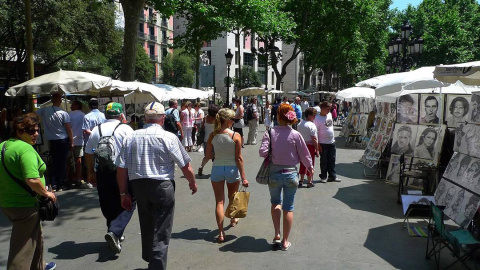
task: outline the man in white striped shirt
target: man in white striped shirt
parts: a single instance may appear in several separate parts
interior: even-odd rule
[[[137,201],[137,205],[140,222],[142,245],[142,258],[149,263],[149,269],[166,269],[168,246],[171,237],[175,200],[174,194],[175,186],[174,178],[175,164],[179,166],[189,183],[189,187],[193,194],[197,192],[197,187],[193,170],[190,164],[190,158],[176,135],[166,131],[162,128],[165,117],[164,107],[160,103],[152,102],[145,107],[145,118],[147,123],[143,129],[137,130],[132,135],[125,138],[123,144],[122,151],[118,161],[117,179],[120,191],[122,207],[128,210],[132,209],[132,196],[128,194],[127,181],[131,181],[134,195]]]

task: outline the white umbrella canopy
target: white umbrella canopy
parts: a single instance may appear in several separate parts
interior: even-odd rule
[[[355,98],[363,98],[361,97],[368,98],[375,98],[375,90],[371,88],[365,87],[351,87],[340,91],[336,93],[336,98],[350,102],[352,102],[354,97]]]
[[[267,94],[281,94],[284,92],[280,90],[269,90],[268,89]]]
[[[262,87],[248,87],[250,88],[245,88],[235,92],[235,95],[238,96],[252,96],[261,95],[265,95],[265,89]]]
[[[109,89],[109,93],[112,94],[125,94],[133,92],[142,92],[139,88],[139,84],[135,81],[130,82],[126,82],[118,80],[112,80],[111,88]]]
[[[112,81],[111,78],[95,74],[85,72],[61,70],[59,71],[43,75],[30,80],[18,85],[12,87],[7,90],[5,94],[7,96],[22,96],[34,94],[49,94],[60,91],[66,93],[97,92],[110,89]]]
[[[300,91],[292,91],[287,93],[286,94],[286,95],[295,96],[309,96],[310,94]]]
[[[438,80],[443,82],[452,83],[456,82],[458,80],[467,85],[480,85],[480,61],[474,61],[476,62],[471,62],[449,65],[440,65],[435,67],[434,73],[434,77]]]
[[[205,99],[209,97],[209,93],[206,91],[204,91],[197,89],[185,87],[178,87],[178,88],[186,93],[189,97],[188,99],[197,99],[195,98]]]
[[[400,73],[404,76],[399,76],[397,77],[379,84],[375,90],[376,95],[379,96],[393,93],[398,92],[404,89],[414,90],[415,89],[422,89],[448,86],[449,84],[444,83],[439,81],[434,78],[433,73],[435,67],[423,67],[413,71]]]
[[[177,87],[166,84],[154,84],[155,87],[159,88],[164,90],[166,94],[166,99],[164,100],[175,99],[190,99],[187,93],[178,88]]]
[[[407,90],[405,89],[397,92],[379,96],[376,98],[392,98],[394,99],[400,96],[410,94],[470,94],[474,91],[479,91],[480,88],[467,86],[460,83],[461,84],[454,84],[444,87],[427,88],[423,89]]]
[[[405,72],[400,72],[402,73],[398,73],[386,74],[378,76],[362,81],[358,82],[355,86],[360,87],[366,87],[375,88],[379,85],[385,82],[399,78],[403,78]]]

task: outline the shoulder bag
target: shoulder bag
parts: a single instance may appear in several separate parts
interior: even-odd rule
[[[270,130],[267,130],[269,137],[269,146],[268,155],[267,155],[262,163],[260,168],[257,174],[256,179],[257,183],[267,185],[269,182],[269,178],[270,168],[272,161],[272,148],[271,143],[272,143]]]
[[[53,221],[58,214],[59,208],[58,202],[54,202],[50,199],[44,196],[40,196],[40,199],[36,198],[38,194],[31,189],[26,183],[15,177],[11,173],[7,168],[5,164],[5,160],[4,155],[6,148],[6,143],[4,143],[1,152],[2,164],[5,170],[10,177],[19,185],[24,189],[33,197],[38,201],[39,205],[39,216],[42,221]]]

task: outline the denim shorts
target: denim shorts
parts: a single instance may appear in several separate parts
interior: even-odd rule
[[[282,209],[285,211],[294,211],[294,202],[295,194],[297,190],[299,182],[298,177],[298,173],[296,169],[291,167],[283,169],[279,169],[280,166],[273,165],[271,169],[270,177],[269,182],[269,188],[271,199],[271,204],[277,205],[282,204]],[[282,189],[283,191],[283,201],[282,198]]]
[[[239,181],[240,177],[239,172],[237,166],[212,166],[211,175],[210,177],[211,181],[215,182],[219,182],[225,180],[229,183],[233,183]]]

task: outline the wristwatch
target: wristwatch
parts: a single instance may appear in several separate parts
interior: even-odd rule
[[[120,193],[120,196],[125,196],[129,194],[127,193],[123,192],[125,193]]]

